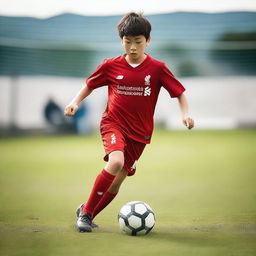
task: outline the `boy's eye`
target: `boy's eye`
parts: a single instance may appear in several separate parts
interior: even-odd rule
[[[142,42],[138,41],[137,40],[136,44],[140,44]]]

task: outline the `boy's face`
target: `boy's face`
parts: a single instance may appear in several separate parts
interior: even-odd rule
[[[147,41],[145,37],[146,36],[140,35],[138,36],[124,36],[122,39],[122,43],[124,47],[125,51],[127,55],[128,61],[131,63],[140,63],[144,60],[145,56],[144,52],[146,47],[149,43],[150,41],[150,37]]]

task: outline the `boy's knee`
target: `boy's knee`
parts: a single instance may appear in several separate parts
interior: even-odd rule
[[[123,152],[119,151],[118,151],[111,153],[109,156],[109,160],[106,166],[107,172],[108,170],[111,174],[115,175],[123,168],[124,164],[124,157]]]
[[[109,160],[109,168],[112,168],[110,169],[117,173],[119,171],[123,168],[124,163],[123,159],[120,159],[117,158]]]

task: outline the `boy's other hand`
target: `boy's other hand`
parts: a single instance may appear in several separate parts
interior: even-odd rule
[[[184,117],[183,119],[183,123],[188,129],[192,129],[194,126],[194,120],[190,117]]]
[[[78,109],[78,105],[76,104],[70,104],[66,106],[64,113],[64,115],[68,116],[72,116],[76,114],[74,113],[76,113]]]

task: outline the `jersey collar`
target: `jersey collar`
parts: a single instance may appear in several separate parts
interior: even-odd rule
[[[129,69],[133,70],[137,70],[145,66],[145,64],[149,62],[151,58],[149,55],[149,54],[144,53],[146,54],[146,58],[144,59],[142,63],[140,63],[137,67],[133,67],[129,64],[125,58],[127,54],[122,55],[122,60],[124,64],[128,67],[129,67]]]

